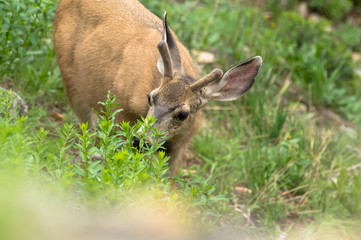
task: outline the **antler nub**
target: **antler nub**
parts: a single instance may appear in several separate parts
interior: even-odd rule
[[[167,13],[165,10],[163,17],[163,34],[162,38],[166,43],[167,41]]]
[[[164,76],[167,77],[172,78],[173,76],[173,70],[171,58],[169,50],[168,45],[165,41],[161,40],[158,44],[157,47],[160,53],[161,57],[163,61],[164,71]]]
[[[204,87],[210,83],[217,80],[221,78],[223,74],[223,71],[220,69],[217,68],[213,70],[213,71],[202,78],[190,85],[191,90],[195,93],[197,92]]]

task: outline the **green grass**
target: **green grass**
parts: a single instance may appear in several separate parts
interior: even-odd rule
[[[258,8],[246,1],[180,1],[141,1],[159,17],[167,9],[169,24],[190,50],[204,50],[214,52],[217,58],[215,63],[205,66],[205,72],[215,67],[227,68],[251,56],[258,55],[263,56],[264,64],[252,90],[238,101],[223,103],[212,103],[204,109],[204,126],[194,138],[192,147],[193,157],[203,163],[193,165],[176,179],[170,179],[165,176],[166,158],[156,156],[156,146],[145,154],[131,148],[131,139],[139,125],[112,122],[114,116],[109,112],[101,117],[98,131],[87,131],[85,125],[77,126],[76,119],[68,106],[51,40],[51,27],[57,0],[38,1],[33,0],[28,3],[0,1],[0,12],[4,18],[0,33],[0,55],[2,63],[0,69],[0,84],[12,87],[30,106],[29,116],[15,119],[6,117],[7,105],[0,105],[0,186],[0,238],[22,239],[29,232],[35,236],[46,226],[41,213],[34,213],[41,220],[32,222],[30,215],[39,210],[38,201],[42,202],[56,214],[55,208],[64,209],[65,218],[75,215],[89,216],[92,212],[115,211],[130,208],[144,199],[155,211],[166,208],[183,223],[195,226],[205,232],[213,232],[219,225],[226,225],[235,236],[248,235],[258,239],[269,239],[284,232],[293,239],[354,239],[360,236],[361,212],[361,173],[346,169],[360,163],[361,139],[360,123],[361,97],[360,78],[353,72],[361,63],[352,61],[352,52],[360,50],[360,27],[348,22],[333,22],[323,17],[320,22],[304,19],[292,10],[298,1],[292,1],[279,13],[280,5],[270,0]],[[345,128],[322,114],[321,109],[331,109],[349,123]],[[50,113],[55,107],[64,114],[64,121],[55,120]],[[91,153],[100,153],[106,161],[85,161]],[[20,218],[23,225],[34,226],[34,231],[24,228],[23,232],[14,230]],[[113,100],[110,96],[105,104],[109,111]],[[81,156],[78,162],[72,161],[79,151]],[[264,14],[266,9],[273,13],[271,18]],[[122,131],[116,131],[116,123],[121,126]],[[100,139],[97,145],[92,144],[96,138]],[[119,141],[119,136],[123,136],[126,141]],[[68,212],[75,208],[75,213]]]

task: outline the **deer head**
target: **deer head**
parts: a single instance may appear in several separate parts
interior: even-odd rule
[[[162,76],[161,85],[152,91],[147,95],[149,108],[147,117],[153,116],[156,120],[154,127],[160,131],[164,131],[168,141],[173,142],[179,141],[184,138],[189,138],[192,133],[193,126],[199,116],[198,112],[209,100],[228,101],[236,100],[250,89],[254,82],[262,63],[262,58],[258,56],[254,57],[231,68],[224,73],[220,69],[216,69],[202,78],[197,80],[188,76],[182,66],[182,60],[173,36],[168,26],[165,13],[163,19],[163,35],[162,39],[157,45],[160,55],[157,63],[157,67]],[[139,140],[136,140],[134,144],[139,144]]]

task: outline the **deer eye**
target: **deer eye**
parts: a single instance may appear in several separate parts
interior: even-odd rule
[[[151,99],[150,94],[147,94],[148,104],[148,106],[151,106]]]
[[[181,120],[179,121],[183,121],[188,117],[189,113],[190,112],[181,111],[183,112],[181,112],[176,115],[176,119]]]

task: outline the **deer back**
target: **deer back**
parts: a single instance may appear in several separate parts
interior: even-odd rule
[[[103,1],[87,0],[77,1],[63,0],[58,7],[54,24],[54,39],[58,62],[71,105],[76,105],[80,98],[90,108],[98,109],[98,102],[104,100],[109,90],[117,96],[117,101],[124,111],[118,117],[123,120],[134,121],[148,112],[147,95],[160,85],[162,76],[157,67],[157,63],[160,54],[156,46],[162,38],[163,22],[137,1],[127,0],[123,1],[113,0]],[[179,41],[177,37],[173,34],[176,42],[185,72],[195,80],[197,76],[191,58],[187,50]],[[86,118],[76,113],[82,119]]]

